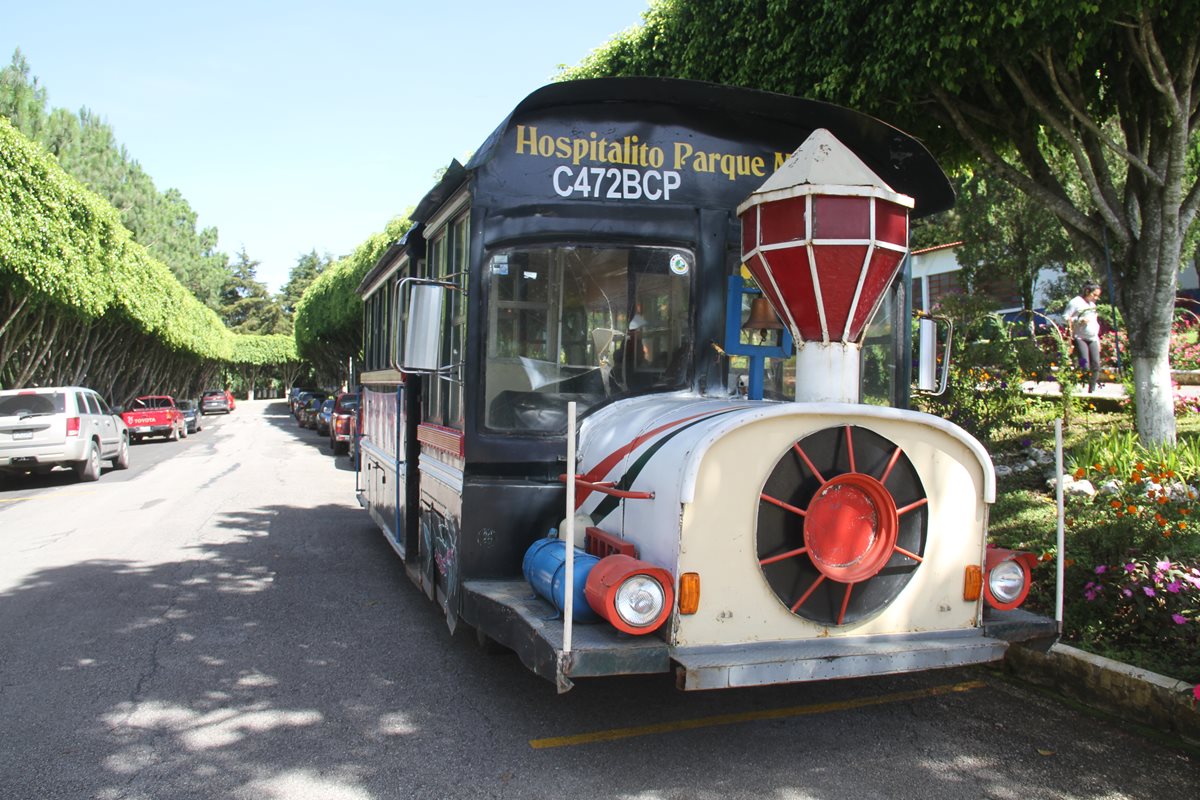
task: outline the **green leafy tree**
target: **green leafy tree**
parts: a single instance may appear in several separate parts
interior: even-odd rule
[[[254,399],[261,387],[269,393],[285,391],[299,371],[300,363],[292,335],[238,335],[233,337],[231,360],[233,369],[237,372],[243,390],[247,399]]]
[[[231,274],[222,288],[220,314],[227,327],[237,333],[252,334],[273,334],[286,332],[287,326],[285,316],[277,301],[272,297],[264,284],[257,279],[257,268],[261,262],[250,259],[243,246],[232,265]]]
[[[350,359],[361,360],[362,340],[362,301],[357,292],[357,288],[367,273],[392,243],[401,237],[412,225],[408,219],[399,217],[390,221],[382,232],[373,235],[357,247],[352,254],[336,262],[313,280],[297,305],[295,317],[295,340],[299,355],[313,365],[320,380],[332,384],[348,380],[347,365]]]
[[[1064,272],[1074,253],[1060,223],[1029,197],[1005,182],[984,172],[969,172],[961,183],[957,212],[959,238],[963,243],[958,250],[957,258],[968,286],[978,289],[998,280],[1011,280],[1017,289],[1024,309],[1030,312],[1034,307],[1034,293],[1040,272],[1045,268],[1055,268]]]
[[[298,304],[308,286],[333,263],[333,259],[328,253],[322,256],[314,249],[308,253],[301,255],[290,272],[288,281],[279,292],[278,301],[284,313],[290,318],[294,316]]]
[[[114,208],[64,172],[55,159],[0,118],[0,386],[87,384],[99,389],[116,402],[126,402],[138,392],[167,391],[183,395],[197,391],[231,354],[230,335],[215,313],[190,294],[166,268],[130,237]]]
[[[183,285],[213,310],[219,306],[221,288],[229,276],[227,255],[216,251],[218,236],[216,228],[197,229],[197,216],[177,189],[159,192],[151,178],[117,140],[110,126],[86,107],[76,114],[61,108],[46,111],[46,90],[39,85],[23,55],[17,50],[10,65],[0,71],[0,113],[29,138],[41,143],[67,172],[108,201],[118,210],[122,223],[155,258],[168,266]]]
[[[32,75],[27,60],[19,49],[15,51],[9,66],[0,71],[0,114],[8,118],[13,127],[30,139],[38,140],[46,119],[46,90],[38,84],[37,78]]]
[[[198,228],[196,213],[178,190],[171,188],[154,200],[153,213],[147,217],[140,240],[146,240],[148,248],[161,260],[169,264],[182,283],[202,302],[215,309],[218,305],[222,287],[230,275],[229,259],[226,254],[217,250],[218,230],[214,227]]]
[[[567,78],[621,75],[663,75],[714,81],[830,100],[877,115],[919,136],[950,166],[980,161],[1058,220],[1075,250],[1099,271],[1110,257],[1117,286],[1117,301],[1128,327],[1140,438],[1147,444],[1171,443],[1175,438],[1168,355],[1173,302],[1186,239],[1195,224],[1200,198],[1196,169],[1200,95],[1200,0],[1019,0],[1003,3],[967,3],[951,0],[658,0],[644,15],[644,24],[620,35],[563,76]]]

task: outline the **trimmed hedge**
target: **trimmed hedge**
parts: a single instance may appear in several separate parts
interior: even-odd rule
[[[238,365],[268,366],[299,361],[295,343],[290,336],[250,336],[229,332],[217,314],[197,299],[121,225],[116,209],[65,173],[54,158],[14,129],[7,119],[0,117],[0,308],[0,386],[58,382],[69,377],[107,391],[117,403],[133,392],[152,389],[186,395],[208,382],[223,368]]]
[[[363,278],[392,243],[401,237],[411,226],[409,219],[398,217],[391,220],[382,231],[373,235],[357,247],[352,254],[336,262],[318,276],[306,290],[297,305],[294,321],[296,347],[301,357],[312,363],[329,378],[341,380],[347,357],[361,358],[362,316],[362,300],[357,294],[357,289]]]

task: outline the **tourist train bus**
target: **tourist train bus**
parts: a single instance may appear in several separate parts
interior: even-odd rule
[[[678,80],[634,78],[564,82],[538,89],[519,104],[464,165],[454,161],[410,215],[414,226],[379,259],[358,288],[365,304],[358,496],[415,583],[444,611],[450,631],[465,622],[486,645],[511,648],[525,665],[566,692],[579,677],[670,672],[686,690],[885,674],[998,660],[1012,641],[1050,641],[1057,623],[1016,609],[1028,591],[1032,556],[988,547],[985,533],[996,482],[988,452],[971,436],[946,420],[910,410],[914,338],[907,266],[908,220],[950,208],[954,194],[943,172],[920,142],[880,121],[841,107],[770,93]]]

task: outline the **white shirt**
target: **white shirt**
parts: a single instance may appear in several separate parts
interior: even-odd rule
[[[1063,316],[1071,327],[1071,336],[1091,341],[1099,339],[1100,327],[1095,303],[1085,299],[1081,296],[1076,296],[1069,303]]]

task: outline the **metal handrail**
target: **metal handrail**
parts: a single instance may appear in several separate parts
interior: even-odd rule
[[[613,481],[596,482],[588,481],[579,474],[573,476],[575,486],[584,488],[604,494],[625,499],[653,499],[655,496],[654,492],[638,492],[616,489]],[[564,473],[559,476],[559,480],[566,483],[568,479],[568,475]]]

